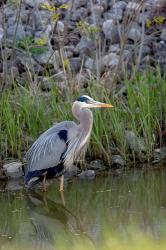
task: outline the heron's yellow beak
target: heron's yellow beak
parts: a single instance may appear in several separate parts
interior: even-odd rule
[[[102,103],[100,102],[95,101],[91,103],[87,103],[83,104],[83,106],[81,107],[86,108],[112,108],[113,106],[113,105],[105,103]]]

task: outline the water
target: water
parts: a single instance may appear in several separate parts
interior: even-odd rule
[[[84,180],[74,179],[66,184],[63,199],[58,192],[58,181],[54,181],[48,188],[47,193],[43,193],[39,190],[34,191],[27,194],[24,190],[14,191],[6,191],[0,193],[0,249],[25,249],[24,247],[31,249],[51,249],[61,242],[70,248],[74,242],[81,239],[94,245],[99,249],[102,244],[106,233],[108,237],[114,234],[119,235],[119,237],[128,240],[130,233],[137,234],[138,230],[153,237],[156,241],[160,241],[166,237],[166,171],[162,169],[151,170],[135,170],[125,171],[120,174],[113,174],[99,176],[92,180]]]

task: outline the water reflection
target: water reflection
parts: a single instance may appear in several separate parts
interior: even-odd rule
[[[72,182],[67,184],[64,195],[65,201],[65,206],[58,192],[58,183],[54,182],[48,187],[48,192],[44,194],[38,190],[28,193],[22,190],[0,193],[0,246],[6,246],[5,249],[15,245],[17,249],[23,249],[25,245],[32,249],[50,249],[55,248],[59,241],[70,247],[75,240],[82,239],[99,246],[103,242],[105,233],[110,237],[114,234],[120,235],[126,238],[128,234],[137,232],[136,228],[151,235],[156,239],[161,239],[166,237],[166,197],[165,193],[166,187],[166,171],[136,170],[123,172],[119,174],[112,174],[105,176],[100,176],[93,181],[76,179]]]
[[[45,242],[51,244],[55,243],[56,239],[63,236],[65,240],[66,240],[70,243],[72,243],[71,241],[74,236],[81,236],[87,237],[87,236],[81,224],[81,221],[70,211],[66,208],[63,204],[55,202],[48,198],[46,194],[41,193],[37,192],[32,193],[27,195],[26,200],[28,207],[29,216],[32,224],[36,233],[35,237],[36,241]]]

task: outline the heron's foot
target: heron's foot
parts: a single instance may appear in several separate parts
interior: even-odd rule
[[[59,191],[62,192],[64,192],[64,187],[60,187]]]
[[[42,186],[41,189],[42,192],[46,192],[47,190],[47,188]]]

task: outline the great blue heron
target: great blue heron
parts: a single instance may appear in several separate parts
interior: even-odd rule
[[[43,179],[43,188],[45,191],[45,182],[47,177],[61,176],[60,191],[63,191],[64,179],[63,174],[66,169],[70,169],[73,163],[77,158],[85,149],[91,133],[93,121],[93,115],[89,108],[106,107],[114,107],[110,104],[107,104],[95,101],[90,96],[83,95],[74,102],[72,106],[72,112],[74,117],[80,122],[78,125],[72,121],[67,121],[61,122],[53,126],[41,135],[34,143],[29,150],[27,156],[27,167],[25,175],[25,183],[26,187],[28,187],[35,183],[37,179]]]

